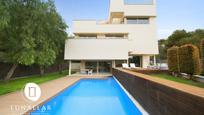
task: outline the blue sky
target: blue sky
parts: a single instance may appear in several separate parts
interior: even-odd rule
[[[167,38],[174,30],[179,29],[185,29],[189,31],[195,30],[195,29],[199,28],[204,29],[204,0],[157,0],[157,23],[158,39],[165,38]],[[72,20],[79,19],[89,19],[104,20],[108,18],[109,2],[109,0],[55,0],[55,3],[58,11],[61,15],[70,28],[67,30],[71,32],[72,23]],[[128,0],[128,2],[131,2],[135,0],[133,0]],[[150,1],[148,0],[143,0],[146,1]],[[140,3],[141,0],[139,0]]]

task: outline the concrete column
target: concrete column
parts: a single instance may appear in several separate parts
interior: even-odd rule
[[[154,57],[154,65],[156,65],[156,54]]]
[[[81,61],[80,66],[81,71],[83,69],[85,69],[85,61]]]
[[[99,61],[97,61],[97,66],[96,71],[97,69],[97,75],[99,72]]]
[[[124,24],[127,24],[127,18],[124,18]]]
[[[150,56],[142,56],[142,68],[147,68],[149,66],[150,62]]]
[[[71,60],[69,60],[69,69],[68,74],[70,77],[71,73]]]
[[[140,67],[143,67],[143,62],[142,64],[143,60],[142,62],[143,58],[144,57],[140,56]]]
[[[129,59],[127,59],[127,63],[129,66]]]
[[[115,60],[113,60],[112,63],[112,68],[115,68],[116,67]]]

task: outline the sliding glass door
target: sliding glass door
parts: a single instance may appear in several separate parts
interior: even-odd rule
[[[133,63],[137,66],[135,67],[142,67],[142,56],[134,56],[131,58],[129,58],[129,63]]]
[[[85,69],[92,69],[94,73],[110,73],[112,68],[111,69],[112,65],[112,62],[110,61],[86,61],[85,64]]]
[[[99,72],[102,73],[110,73],[111,71],[111,63],[112,65],[111,61],[99,61]]]
[[[97,71],[97,61],[86,61],[85,64],[85,69],[92,69],[95,74]]]

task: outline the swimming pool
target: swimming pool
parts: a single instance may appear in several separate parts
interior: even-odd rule
[[[31,115],[40,115],[38,114],[44,115],[42,114],[49,115],[142,115],[142,113],[129,97],[118,83],[115,78],[111,77],[110,77],[106,79],[83,79],[75,83],[75,84],[63,91],[53,98],[40,107],[39,109],[32,112]]]

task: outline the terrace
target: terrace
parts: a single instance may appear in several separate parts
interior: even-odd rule
[[[113,69],[113,74],[116,78],[130,94],[133,98],[137,99],[138,103],[142,105],[147,112],[151,114],[172,114],[178,112],[182,114],[186,114],[192,112],[197,114],[201,114],[203,110],[204,100],[204,89],[197,87],[184,84],[169,80],[164,79],[159,77],[154,77],[150,75],[147,75],[132,71],[132,70],[118,68]],[[112,74],[102,74],[84,75],[74,74],[76,75],[63,77],[41,84],[40,85],[41,89],[43,93],[41,97],[37,102],[31,103],[25,100],[22,96],[22,90],[19,91],[0,96],[0,101],[2,102],[0,105],[1,109],[0,113],[6,115],[14,114],[17,115],[28,113],[32,111],[31,108],[19,109],[14,109],[17,107],[28,107],[26,106],[35,107],[42,106],[46,102],[50,100],[55,96],[56,96],[61,92],[70,87],[75,83],[81,79],[87,78],[90,79],[103,79]],[[187,101],[190,97],[192,101]],[[191,107],[196,105],[198,108]],[[18,99],[15,97],[19,97]],[[185,108],[192,108],[188,109]]]

